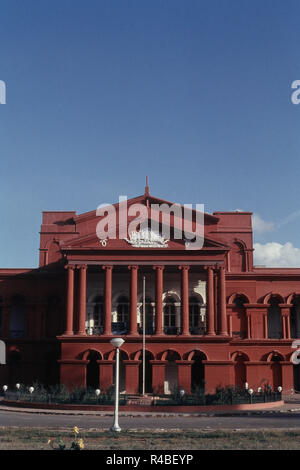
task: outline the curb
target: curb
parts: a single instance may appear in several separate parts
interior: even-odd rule
[[[290,413],[295,412],[300,412],[300,408],[294,408],[284,409],[265,410],[252,410],[225,412],[193,412],[187,413],[180,412],[176,413],[156,412],[131,412],[119,411],[119,416],[122,417],[185,417],[229,417],[258,415]],[[11,406],[0,406],[0,411],[25,413],[32,414],[59,415],[92,416],[110,417],[115,415],[113,411],[95,411],[73,410],[61,410],[32,408],[23,408]]]

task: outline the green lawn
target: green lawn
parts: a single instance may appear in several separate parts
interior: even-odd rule
[[[194,430],[196,431],[126,431],[116,434],[106,431],[80,431],[76,438],[82,438],[84,443],[84,449],[89,450],[186,450],[292,450],[300,450],[300,431],[292,431],[288,430],[278,431],[206,431]],[[70,431],[60,431],[40,429],[9,427],[1,427],[0,432],[0,450],[51,450],[51,446],[48,441],[54,442],[61,438],[68,449],[74,439],[74,432]]]

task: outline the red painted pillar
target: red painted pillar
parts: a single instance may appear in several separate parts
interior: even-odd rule
[[[163,274],[164,266],[155,266],[152,268],[156,270],[156,305],[155,314],[156,330],[155,334],[158,335],[163,335],[163,304],[162,300],[163,292]]]
[[[101,267],[105,270],[105,289],[104,310],[104,316],[105,314],[104,323],[104,335],[108,335],[108,336],[112,334],[111,329],[111,320],[112,298],[112,272],[113,266],[109,265],[110,266],[105,266]]]
[[[204,364],[205,370],[204,374],[205,380],[205,393],[215,393],[217,387],[224,387],[229,384],[230,384],[230,380],[232,376],[232,372],[233,362],[224,360],[213,361],[203,360],[202,363]]]
[[[249,313],[247,310],[246,314],[247,322],[247,339],[251,339],[251,314],[250,310]]]
[[[208,329],[207,334],[211,336],[215,336],[215,319],[214,308],[215,304],[214,297],[214,274],[212,266],[208,266],[207,269],[207,306],[208,312],[207,316],[208,320]]]
[[[290,339],[291,337],[290,321],[290,312],[289,312],[286,318],[287,326],[287,338]]]
[[[219,269],[219,273],[220,287],[219,291],[220,295],[219,301],[220,315],[220,327],[219,334],[224,336],[228,335],[227,328],[226,306],[226,288],[225,273],[225,269],[222,265]]]
[[[79,268],[79,324],[78,335],[86,335],[85,323],[86,321],[86,281],[87,265],[80,265]]]
[[[130,293],[130,329],[129,334],[132,335],[137,335],[137,293],[138,285],[137,287],[138,271],[138,266],[128,266],[128,267],[131,271]]]
[[[281,370],[282,372],[282,383],[280,384],[282,387],[284,392],[290,392],[294,391],[294,383],[293,368],[294,364],[292,362],[288,361],[281,361],[280,364],[282,368]]]
[[[165,364],[166,366],[167,361],[155,360],[151,360],[150,362],[152,365],[152,383],[153,393],[156,394],[164,394],[165,369]]]
[[[178,366],[178,388],[184,389],[186,394],[190,394],[191,392],[191,367],[194,361],[182,360],[177,360],[176,363]]]
[[[264,338],[267,339],[268,337],[268,326],[267,317],[267,313],[265,313],[263,314],[264,326]]]
[[[126,384],[125,388],[127,394],[138,394],[139,392],[139,366],[141,362],[140,360],[124,360],[126,371],[125,375],[126,379]]]
[[[186,336],[190,334],[189,327],[189,287],[188,276],[189,266],[178,266],[181,271],[181,334]]]
[[[73,387],[86,387],[86,371],[87,365],[89,361],[87,360],[70,360],[59,360],[60,368],[60,383],[66,385],[71,391]]]
[[[286,339],[286,326],[285,317],[286,316],[282,315],[282,327],[283,339]]]
[[[66,321],[66,329],[64,334],[67,335],[72,335],[74,334],[73,329],[73,324],[74,302],[74,271],[75,267],[71,265],[67,265],[65,268],[67,269],[68,276],[67,281],[67,300]]]
[[[106,391],[112,386],[113,382],[113,366],[115,362],[114,360],[100,360],[96,362],[99,364],[99,382],[100,390],[102,391]]]

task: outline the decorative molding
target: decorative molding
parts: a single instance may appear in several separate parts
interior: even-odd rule
[[[129,234],[129,238],[124,238],[125,241],[134,247],[141,248],[147,247],[152,248],[167,248],[169,240],[164,239],[162,236],[155,232],[148,229],[144,229],[139,232],[132,232]]]

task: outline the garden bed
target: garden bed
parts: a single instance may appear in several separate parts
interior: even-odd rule
[[[120,394],[119,403],[120,411],[131,412],[203,412],[214,410],[232,410],[265,409],[280,406],[284,403],[280,392],[273,391],[268,387],[256,393],[250,389],[251,393],[247,390],[234,387],[217,388],[215,393],[206,395],[203,388],[194,390],[192,394],[186,394],[182,389],[176,390],[170,395],[149,395],[145,397]],[[63,385],[52,386],[48,389],[39,383],[35,383],[34,386],[21,385],[16,389],[9,390],[6,385],[3,391],[2,405],[25,408],[67,410],[105,411],[110,412],[114,410],[115,395],[113,386],[107,392],[101,392],[97,389],[79,387],[74,387],[70,390]]]
[[[283,400],[278,400],[273,402],[259,403],[248,403],[232,405],[212,405],[208,406],[202,405],[135,405],[119,405],[119,412],[136,412],[163,413],[167,412],[172,413],[186,413],[227,411],[260,410],[283,406],[284,402]],[[25,402],[9,400],[1,400],[2,405],[21,408],[43,409],[52,410],[97,411],[110,412],[114,411],[114,405],[65,404],[45,403],[29,402]]]

